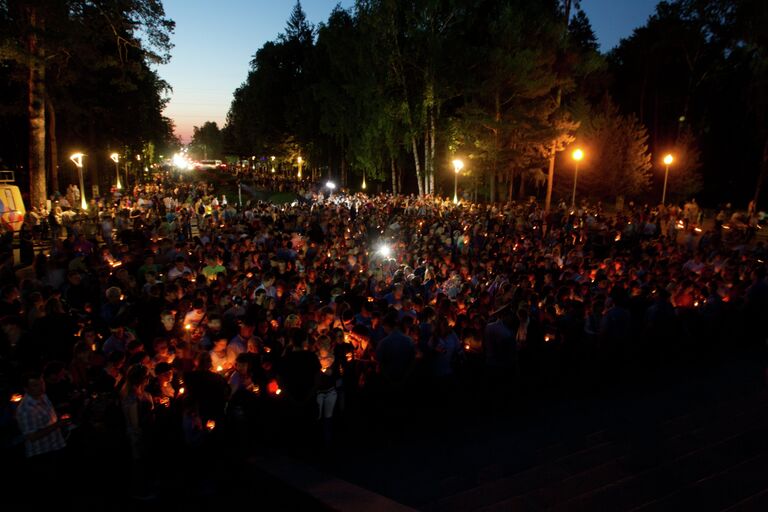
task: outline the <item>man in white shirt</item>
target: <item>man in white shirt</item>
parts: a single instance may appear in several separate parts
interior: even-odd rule
[[[169,281],[172,281],[184,275],[185,271],[186,272],[192,273],[191,269],[187,266],[185,260],[183,256],[177,256],[175,260],[174,266],[169,270],[167,276]]]

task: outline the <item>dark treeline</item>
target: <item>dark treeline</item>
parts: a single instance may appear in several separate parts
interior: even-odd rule
[[[447,193],[453,184],[451,160],[460,157],[467,163],[459,182],[465,194],[482,200],[546,195],[548,173],[554,172],[554,197],[566,196],[573,182],[572,148],[583,147],[585,154],[579,176],[579,192],[612,202],[617,196],[658,202],[664,169],[661,159],[668,152],[676,156],[670,172],[669,197],[676,201],[695,196],[709,204],[728,200],[743,205],[758,194],[768,161],[766,31],[768,4],[760,0],[677,0],[660,3],[652,17],[608,54],[601,54],[592,28],[577,0],[358,0],[349,11],[337,7],[322,25],[310,26],[298,1],[282,34],[255,52],[247,79],[235,93],[223,134],[225,151],[242,156],[277,154],[284,163],[301,155],[315,171],[340,179],[350,187],[359,187],[363,174],[395,192]]]
[[[114,183],[114,166],[109,153],[118,152],[124,165],[130,160],[136,168],[136,155],[142,155],[144,164],[173,140],[173,125],[162,113],[166,100],[163,94],[170,88],[150,66],[169,60],[173,22],[166,18],[160,0],[2,0],[0,4],[0,110],[0,156],[3,166],[20,170],[16,175],[26,192],[28,186],[32,205],[37,206],[43,199],[77,181],[75,168],[68,158],[73,150],[86,153],[86,187],[90,198],[92,185],[98,185],[102,194]]]

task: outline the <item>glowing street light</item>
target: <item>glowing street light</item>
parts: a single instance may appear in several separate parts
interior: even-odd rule
[[[661,204],[665,205],[666,194],[669,169],[669,166],[674,162],[674,158],[672,154],[668,154],[664,157],[663,161],[665,165],[665,175],[663,188],[662,199]]]
[[[453,163],[455,173],[454,188],[454,194],[453,203],[458,205],[457,186],[457,182],[459,173],[463,169],[464,165],[463,161],[459,159],[455,159],[452,163]]]
[[[274,156],[270,156],[270,160],[272,164],[271,169],[271,173],[275,173],[275,168],[274,164],[276,157]]]
[[[117,191],[122,189],[122,185],[120,181],[119,170],[119,157],[118,153],[115,152],[110,155],[110,157],[115,164],[116,174],[116,187]]]
[[[583,159],[584,155],[583,151],[581,149],[577,149],[572,152],[572,157],[575,163],[574,178],[571,207],[574,208],[575,206],[576,192],[578,173],[579,166],[579,162]]]
[[[80,152],[71,155],[70,159],[76,166],[78,170],[80,184],[81,196],[81,210],[88,210],[88,205],[85,196],[85,192],[83,172],[83,160],[84,154]]]
[[[326,184],[326,187],[330,190],[332,191],[336,189],[336,184],[332,181],[329,180]]]
[[[300,155],[297,159],[298,167],[298,178],[301,179],[302,177],[302,169],[303,159]]]

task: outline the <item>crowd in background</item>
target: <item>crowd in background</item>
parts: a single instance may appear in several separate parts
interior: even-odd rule
[[[340,422],[408,402],[421,407],[452,407],[462,395],[478,397],[491,408],[515,407],[520,401],[588,390],[695,359],[715,359],[726,350],[765,343],[768,302],[764,243],[750,243],[758,224],[738,240],[729,236],[733,217],[727,212],[707,228],[695,204],[657,209],[632,205],[617,214],[605,215],[599,205],[571,209],[561,204],[546,214],[537,203],[459,204],[432,197],[324,193],[307,186],[299,200],[285,204],[245,201],[241,208],[206,184],[163,181],[135,188],[60,225],[49,250],[24,254],[21,268],[5,257],[0,266],[0,374],[5,395],[2,431],[3,453],[30,460],[31,471],[44,473],[68,450],[100,452],[128,460],[133,473],[131,492],[140,497],[151,496],[158,462],[172,455],[175,467],[194,466],[192,453],[214,457],[222,436],[253,452],[300,442],[333,451]]]

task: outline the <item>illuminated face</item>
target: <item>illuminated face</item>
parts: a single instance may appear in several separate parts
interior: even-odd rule
[[[173,329],[175,322],[175,316],[173,315],[161,315],[161,320],[162,324],[166,331],[170,331]]]
[[[242,338],[246,339],[250,338],[253,334],[254,330],[254,326],[245,324],[241,324],[240,326],[239,333]]]

